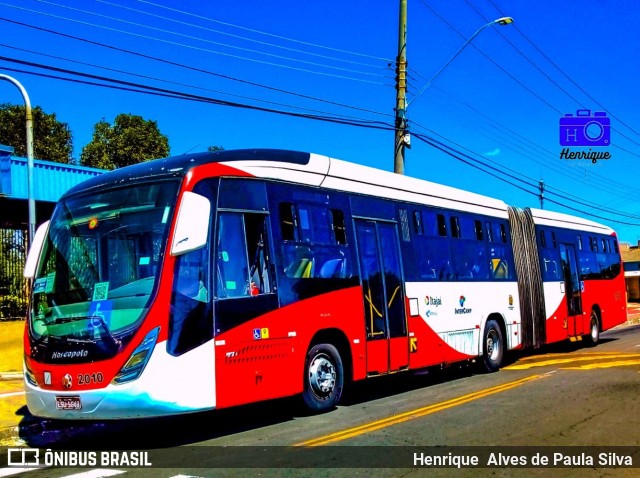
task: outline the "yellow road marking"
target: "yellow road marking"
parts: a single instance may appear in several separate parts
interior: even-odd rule
[[[640,354],[634,353],[595,353],[591,354],[582,354],[579,356],[568,356],[564,355],[563,358],[551,358],[532,363],[519,363],[505,367],[504,370],[524,370],[536,367],[541,367],[555,365],[568,364],[578,362],[603,360],[610,361],[608,362],[600,362],[597,364],[593,364],[592,368],[599,368],[598,365],[602,368],[608,368],[607,363],[618,363],[620,362],[610,362],[613,359],[632,359],[625,362],[630,362],[639,363],[640,359]],[[546,359],[551,356],[545,356]],[[577,368],[586,368],[584,366]]]
[[[518,387],[532,381],[548,376],[548,374],[538,374],[483,390],[435,404],[412,410],[390,417],[371,422],[296,444],[293,446],[319,446],[340,441],[384,428],[450,408]]]
[[[591,364],[587,364],[574,367],[565,367],[562,369],[573,370],[586,370],[626,366],[640,365],[640,358],[633,360],[624,360],[608,362],[602,362]]]
[[[631,352],[627,353],[603,351],[599,352],[590,352],[576,353],[569,355],[572,357],[587,357],[610,356],[624,356],[629,355],[633,356],[637,356],[640,354]],[[520,361],[531,361],[543,358],[564,357],[568,356],[567,352],[562,352],[558,353],[552,353],[540,355],[535,355],[523,357],[518,360]]]

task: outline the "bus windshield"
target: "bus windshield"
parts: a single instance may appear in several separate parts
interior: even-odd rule
[[[97,343],[104,342],[118,343],[117,335],[127,334],[135,328],[149,304],[159,275],[168,230],[179,184],[176,180],[150,184],[143,184],[91,193],[61,200],[56,207],[50,224],[48,236],[38,266],[33,287],[34,299],[31,320],[31,332],[42,341],[62,339],[68,341]]]

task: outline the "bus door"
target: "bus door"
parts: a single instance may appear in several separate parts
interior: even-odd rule
[[[367,372],[370,375],[382,374],[407,368],[409,363],[409,349],[404,298],[404,291],[397,229],[394,223],[357,219],[356,228],[359,260],[363,292],[365,328],[366,328]]]
[[[582,314],[582,290],[576,257],[575,246],[568,244],[559,244],[563,272],[564,286],[567,308],[567,332],[569,337],[580,335],[583,333]]]

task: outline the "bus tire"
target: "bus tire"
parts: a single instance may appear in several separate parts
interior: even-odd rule
[[[338,351],[332,344],[316,344],[308,352],[305,365],[304,387],[302,396],[304,403],[308,409],[314,412],[324,412],[333,409],[339,401],[342,395],[344,380],[343,363]]]
[[[483,340],[483,349],[482,364],[485,372],[492,373],[498,371],[501,367],[504,355],[504,348],[505,346],[502,331],[498,323],[494,320],[490,320],[486,323]]]
[[[586,337],[586,342],[588,346],[595,346],[599,343],[600,339],[600,322],[598,314],[595,310],[592,310],[591,313],[589,332]]]

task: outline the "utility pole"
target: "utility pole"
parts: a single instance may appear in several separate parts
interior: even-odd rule
[[[539,193],[540,207],[542,209],[544,209],[544,192],[545,188],[544,181],[541,179],[539,182],[539,187],[540,195]]]
[[[8,81],[18,88],[23,98],[25,105],[26,118],[25,116],[26,140],[27,164],[27,181],[28,203],[28,237],[29,247],[31,246],[35,233],[35,227],[36,217],[34,193],[34,163],[33,140],[33,119],[30,99],[26,90],[20,82],[14,78],[4,74],[0,74],[0,80],[4,80]]]
[[[407,124],[405,115],[406,111],[406,74],[407,70],[406,47],[407,13],[407,0],[400,0],[399,23],[398,50],[398,55],[396,61],[396,97],[395,120],[394,167],[394,172],[400,174],[404,174],[405,148],[408,144]]]

